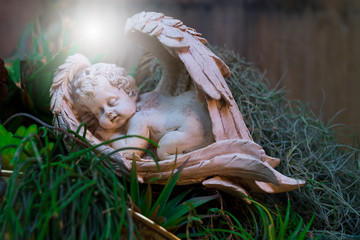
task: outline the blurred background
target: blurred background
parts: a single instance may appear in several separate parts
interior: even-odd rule
[[[360,131],[360,0],[354,0],[152,0],[79,0],[75,1],[65,0],[0,0],[0,58],[6,59],[11,56],[26,25],[31,22],[35,22],[49,34],[66,36],[59,39],[56,48],[74,42],[78,47],[77,51],[91,57],[100,54],[103,62],[114,62],[125,67],[131,72],[142,53],[141,47],[125,39],[123,32],[126,19],[141,11],[157,11],[181,20],[188,26],[193,27],[205,37],[210,44],[233,50],[263,72],[273,88],[278,85],[286,90],[287,98],[298,99],[309,103],[315,113],[321,114],[324,121],[330,120],[338,111],[343,110],[335,119],[334,123],[342,123],[348,125],[352,130]]]

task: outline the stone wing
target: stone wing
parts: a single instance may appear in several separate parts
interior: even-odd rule
[[[87,58],[80,54],[75,54],[67,59],[65,63],[58,68],[54,74],[53,81],[52,85],[50,89],[50,96],[51,100],[50,107],[55,116],[61,115],[67,117],[60,120],[57,118],[53,119],[57,122],[56,126],[57,125],[66,129],[70,128],[73,129],[77,129],[80,123],[76,116],[72,102],[71,95],[70,91],[71,87],[70,85],[72,80],[75,76],[78,71],[91,65]]]
[[[206,40],[194,29],[187,27],[179,20],[166,16],[162,13],[148,12],[141,12],[128,19],[126,24],[125,31],[127,35],[140,43],[156,57],[157,57],[162,66],[162,77],[155,90],[162,93],[175,96],[194,87],[200,99],[207,101],[209,111],[213,125],[213,131],[216,141],[227,139],[243,139],[252,140],[241,114],[225,81],[224,77],[229,77],[231,73],[227,65],[208,48],[205,46]]]

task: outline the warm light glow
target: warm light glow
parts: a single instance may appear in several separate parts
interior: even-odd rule
[[[115,12],[108,9],[101,9],[101,7],[88,9],[90,8],[84,8],[75,15],[73,17],[73,32],[74,42],[78,43],[80,47],[79,51],[89,55],[94,54],[106,54],[112,51],[121,44],[121,41],[123,33],[123,22],[125,21],[120,18],[121,15]]]
[[[72,43],[73,51],[79,52],[89,57],[91,61],[102,61],[113,62],[126,67],[129,65],[134,65],[133,61],[136,57],[130,47],[126,47],[133,43],[125,38],[124,30],[126,19],[132,15],[122,3],[119,3],[123,1],[113,1],[113,4],[110,4],[106,1],[100,3],[100,1],[78,1],[77,5],[72,7],[71,11],[64,13],[63,17],[65,26],[66,34],[68,37],[67,42]]]
[[[104,29],[100,27],[102,25],[98,22],[96,22],[91,23],[87,23],[86,27],[85,25],[82,32],[83,37],[81,37],[87,41],[87,44],[95,45],[100,43],[103,37],[104,39],[106,32],[107,31],[103,31]]]

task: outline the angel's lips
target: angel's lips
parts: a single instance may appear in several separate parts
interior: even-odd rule
[[[114,115],[116,116],[112,116],[110,119],[111,122],[117,121],[119,117],[118,115]]]

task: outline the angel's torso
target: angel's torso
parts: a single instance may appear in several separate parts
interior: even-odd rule
[[[190,141],[195,138],[206,143],[213,142],[212,130],[212,126],[209,114],[206,105],[202,103],[197,99],[194,91],[188,91],[176,96],[166,96],[157,92],[150,92],[141,95],[138,104],[138,110],[129,121],[129,125],[128,134],[132,134],[133,132],[139,125],[146,124],[148,131],[149,138],[157,142],[166,134],[173,131],[178,131],[183,132],[188,135]]]

